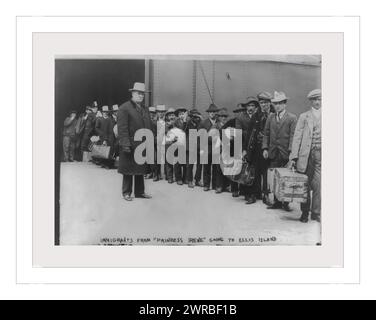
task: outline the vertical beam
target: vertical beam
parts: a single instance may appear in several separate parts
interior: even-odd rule
[[[212,91],[211,89],[212,94],[212,98],[214,103],[215,103],[215,62],[213,59],[212,64]]]
[[[197,61],[195,60],[193,60],[193,65],[192,88],[192,99],[193,97],[192,104],[192,108],[196,108],[197,100]]]
[[[152,92],[145,95],[145,105],[148,107],[153,105],[153,61],[148,59],[146,59],[145,62],[145,85],[147,90]]]

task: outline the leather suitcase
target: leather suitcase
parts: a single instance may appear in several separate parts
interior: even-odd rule
[[[274,194],[279,201],[288,202],[293,202],[304,203],[307,201],[308,187],[308,177],[305,175],[292,170],[288,168],[274,168],[274,177],[273,181],[271,185]]]

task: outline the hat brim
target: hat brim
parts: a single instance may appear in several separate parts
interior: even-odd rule
[[[285,98],[276,100],[272,99],[271,102],[273,103],[285,101],[289,100],[289,98],[287,97]]]
[[[147,93],[151,93],[151,91],[144,91],[135,89],[131,88],[133,89],[130,89],[127,91],[132,92],[137,91],[138,92]]]

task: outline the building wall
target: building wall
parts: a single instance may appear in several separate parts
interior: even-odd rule
[[[211,102],[208,87],[215,102],[219,107],[227,107],[229,111],[233,110],[239,102],[245,102],[247,97],[265,91],[272,93],[276,90],[285,92],[290,99],[288,103],[288,110],[298,115],[308,109],[306,96],[309,91],[321,87],[321,67],[317,65],[298,64],[273,61],[195,61],[191,60],[167,61],[153,60],[154,67],[153,71],[153,104],[165,104],[169,106],[184,106],[190,108],[194,107],[204,112]]]

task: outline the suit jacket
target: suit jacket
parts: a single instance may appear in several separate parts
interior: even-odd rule
[[[307,167],[309,155],[311,150],[313,129],[314,123],[314,116],[312,110],[308,111],[300,115],[296,126],[295,133],[293,139],[292,148],[290,156],[290,160],[294,160],[297,159],[297,171],[304,173]]]
[[[277,115],[273,113],[270,114],[265,124],[263,141],[262,145],[262,149],[267,149],[269,154],[269,159],[274,159],[279,151],[283,159],[289,159],[289,154],[292,148],[292,143],[297,119],[296,115],[293,114],[286,111],[283,117],[280,121],[277,121]]]

